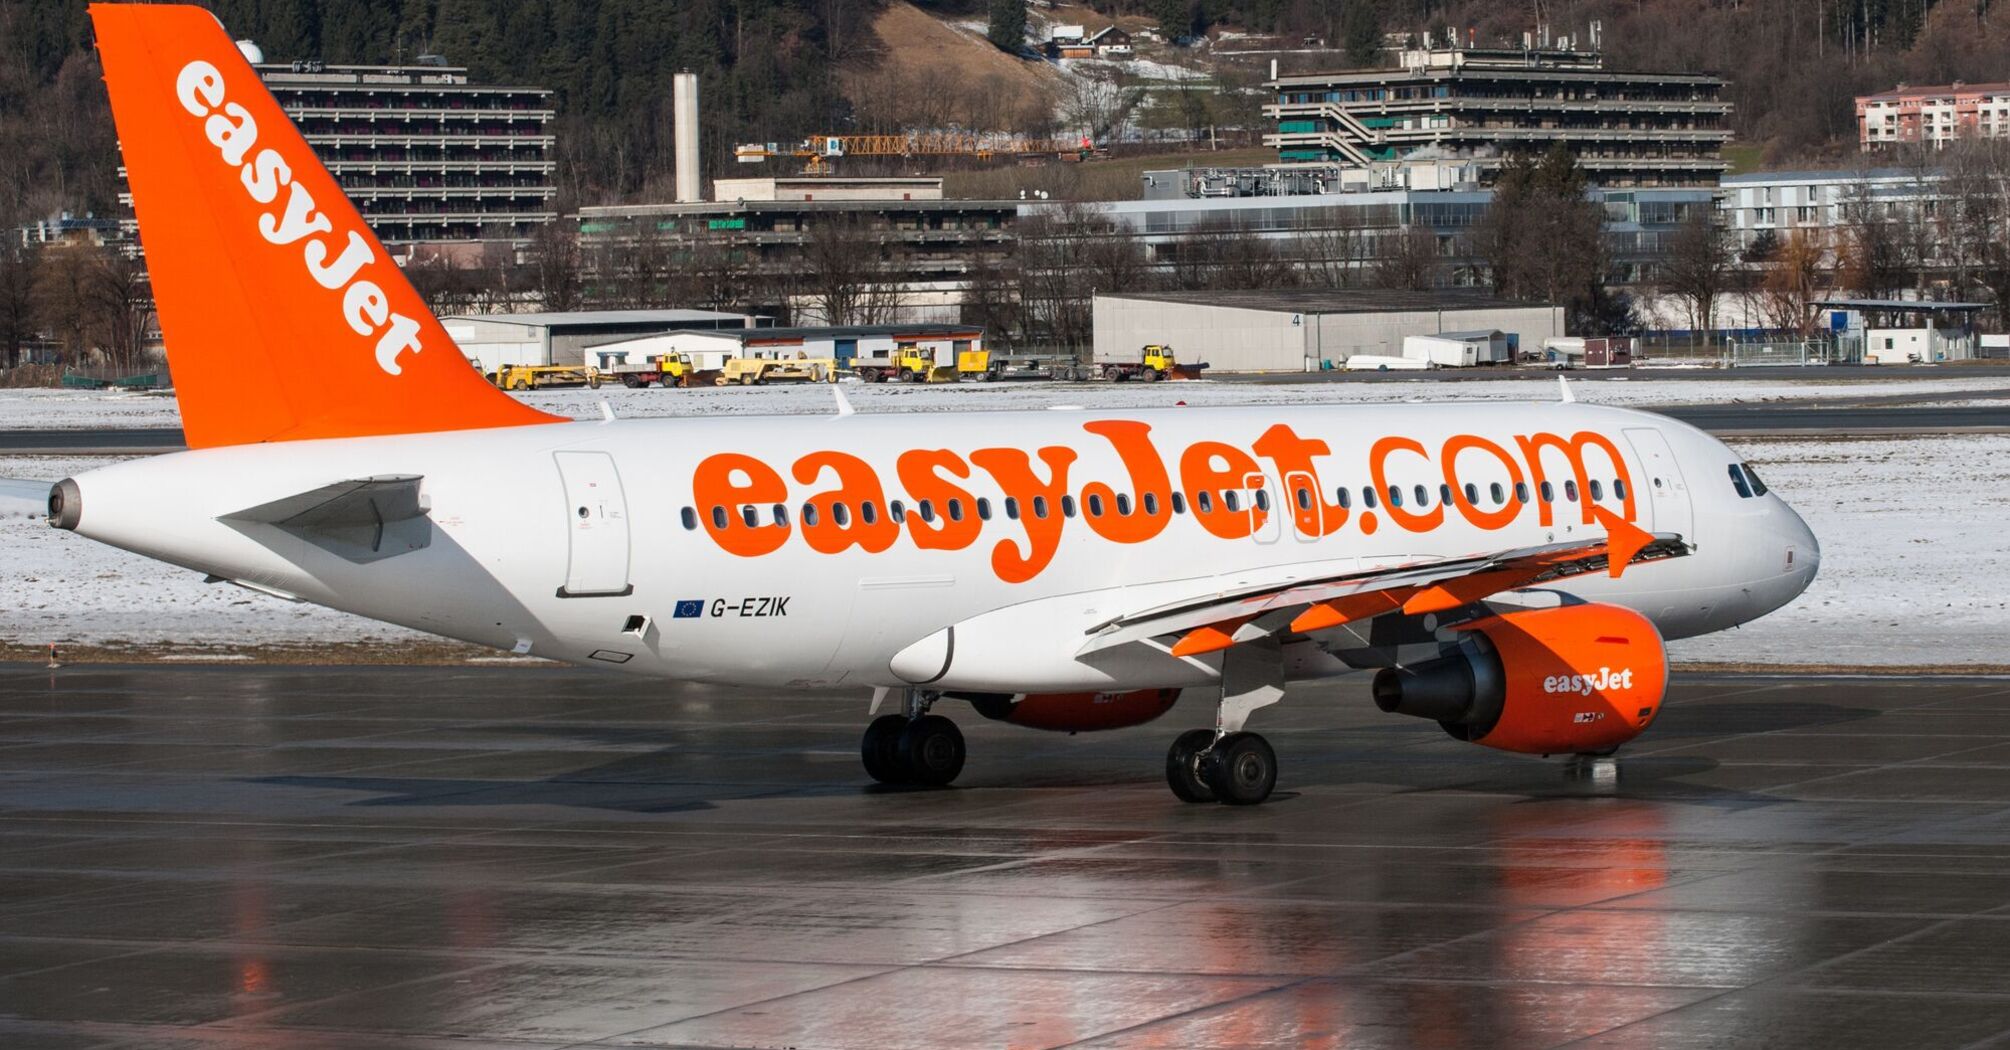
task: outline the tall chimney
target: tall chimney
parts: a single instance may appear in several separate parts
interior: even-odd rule
[[[693,203],[702,201],[699,144],[699,81],[696,73],[681,70],[673,76],[673,145],[675,168],[675,194],[677,203]]]

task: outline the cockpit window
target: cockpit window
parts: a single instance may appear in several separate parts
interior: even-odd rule
[[[1748,464],[1743,464],[1743,469],[1755,496],[1765,496],[1769,490],[1754,469]]]
[[[1752,498],[1753,494],[1740,465],[1735,463],[1728,466],[1729,473],[1732,483],[1740,498]]]

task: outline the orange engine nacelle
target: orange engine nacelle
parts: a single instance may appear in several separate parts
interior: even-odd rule
[[[1605,752],[1640,735],[1659,711],[1668,679],[1664,645],[1653,623],[1634,611],[1611,605],[1587,604],[1505,613],[1458,626],[1462,639],[1442,656],[1412,666],[1382,669],[1373,683],[1374,697],[1381,710],[1438,720],[1453,736],[1503,750],[1536,754]]]
[[[1089,692],[1050,694],[1030,694],[1016,700],[1003,694],[969,697],[977,711],[985,717],[1035,729],[1068,732],[1107,730],[1140,725],[1159,718],[1172,708],[1180,695],[1180,689],[1149,689],[1124,692]]]

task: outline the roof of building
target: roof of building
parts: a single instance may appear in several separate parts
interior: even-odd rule
[[[1924,86],[1900,86],[1891,90],[1858,96],[1858,101],[1913,98],[1940,95],[1993,94],[2010,92],[2010,82],[1990,82],[1992,83],[1930,85]]]
[[[1990,309],[1989,304],[1964,302],[1949,302],[1914,300],[1864,299],[1854,298],[1825,298],[1811,301],[1810,305],[1816,307],[1869,310],[1933,312],[1972,312]]]
[[[622,310],[473,314],[448,315],[440,320],[481,321],[529,326],[580,327],[658,324],[712,320],[748,320],[751,316],[740,313],[683,309],[636,309]]]
[[[1114,293],[1100,293],[1098,297],[1168,302],[1269,311],[1320,314],[1365,314],[1447,310],[1460,311],[1490,309],[1551,309],[1554,304],[1503,299],[1477,292],[1453,291],[1413,291],[1378,289],[1263,289],[1251,290]]]
[[[788,342],[822,338],[849,339],[882,336],[904,337],[981,335],[985,329],[978,325],[931,323],[873,325],[736,328],[685,331],[638,337],[618,342],[597,345],[593,349],[605,349],[626,342],[657,338],[664,335],[732,339],[742,342]]]

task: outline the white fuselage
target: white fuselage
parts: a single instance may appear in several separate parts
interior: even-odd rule
[[[1669,639],[1728,628],[1789,602],[1813,578],[1819,549],[1803,522],[1776,496],[1740,496],[1727,473],[1738,458],[1713,437],[1659,415],[1572,403],[1454,403],[1426,405],[1069,411],[625,420],[214,448],[119,464],[78,476],[80,534],[191,569],[396,624],[493,647],[674,678],[741,684],[902,686],[896,654],[952,623],[968,653],[954,687],[1015,692],[1202,685],[1219,665],[1204,659],[1099,662],[1075,659],[1087,631],[1115,616],[1230,587],[1602,536],[1583,509],[1595,479],[1599,505],[1654,533],[1680,533],[1694,554],[1558,583],[1549,589],[1639,610]],[[344,479],[420,474],[427,545],[379,560],[353,561],[272,526],[218,519]],[[1301,678],[1345,669],[1304,649],[1290,664]],[[843,485],[842,531],[827,500],[808,522],[803,505]],[[1035,491],[1042,497],[1049,519],[1031,523]],[[1471,506],[1442,502],[1471,485]],[[1125,426],[1123,441],[1090,427]],[[719,495],[761,491],[742,503]]]

